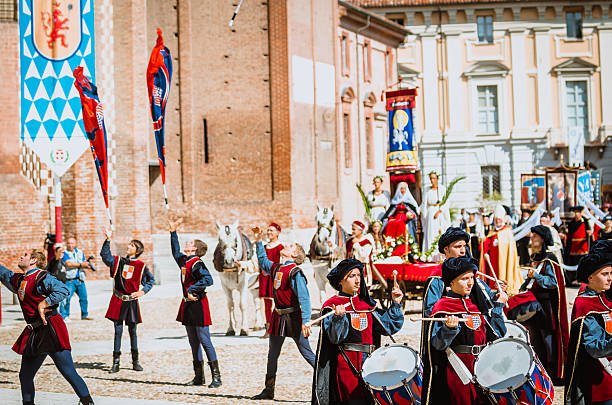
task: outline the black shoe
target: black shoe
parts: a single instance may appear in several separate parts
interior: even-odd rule
[[[23,401],[23,405],[35,405],[33,401]]]
[[[80,398],[80,400],[79,405],[94,405],[94,403],[92,397],[89,395],[88,395],[85,397]]]
[[[218,360],[213,361],[208,363],[211,370],[212,378],[211,384],[208,385],[208,388],[216,388],[221,386],[222,384],[219,367],[218,363]]]
[[[113,352],[113,363],[111,368],[110,373],[115,373],[119,371],[120,362],[120,358],[121,352]]]
[[[199,361],[193,361],[193,367],[195,376],[194,379],[187,383],[186,385],[191,386],[199,386],[204,385],[205,381],[203,367],[203,361],[201,360]]]
[[[132,362],[133,370],[136,371],[143,371],[143,369],[141,365],[139,363],[139,354],[138,350],[133,350],[131,351],[132,357]]]
[[[271,399],[269,400],[274,399],[275,379],[275,377],[270,377],[266,376],[265,385],[265,387],[260,394],[259,394],[252,397],[250,398],[254,400]]]

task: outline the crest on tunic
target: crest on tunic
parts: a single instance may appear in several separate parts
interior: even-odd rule
[[[27,280],[24,280],[20,282],[20,285],[18,291],[18,296],[21,301],[23,301],[25,297],[26,288],[27,282]]]
[[[368,322],[367,313],[352,313],[350,314],[351,318],[351,326],[355,329],[359,331],[361,331],[365,330],[368,326]]]
[[[465,324],[470,329],[474,330],[478,329],[481,325],[481,319],[479,315],[477,315],[463,314],[462,319],[466,319]]]
[[[127,280],[132,278],[134,270],[134,266],[130,265],[126,266],[124,264],[122,272],[122,277]]]
[[[275,289],[279,289],[280,288],[283,276],[283,273],[279,272],[277,272],[274,279],[274,287]]]
[[[74,54],[80,46],[82,38],[82,32],[81,23],[82,19],[81,0],[32,0],[33,43],[37,51],[44,57],[51,60],[63,60],[68,58]]]
[[[603,314],[603,318],[605,323],[605,329],[607,333],[612,335],[612,312],[605,314]]]
[[[187,269],[185,268],[187,267],[181,267],[181,280],[184,284]]]

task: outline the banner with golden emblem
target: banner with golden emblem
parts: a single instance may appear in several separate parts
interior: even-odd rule
[[[389,91],[385,92],[386,100],[386,108],[388,112],[388,118],[389,138],[386,167],[387,171],[393,171],[402,169],[406,170],[416,170],[418,166],[416,142],[414,138],[413,111],[415,104],[416,89],[403,89],[395,91]]]
[[[93,0],[19,0],[20,56],[21,98],[21,140],[38,155],[41,160],[59,177],[72,165],[89,146],[83,126],[81,106],[79,95],[74,86],[73,70],[81,65],[85,74],[90,80],[95,81],[94,10]]]

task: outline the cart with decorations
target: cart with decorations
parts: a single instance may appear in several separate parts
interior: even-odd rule
[[[406,300],[422,300],[424,292],[424,286],[427,279],[433,271],[440,267],[441,263],[424,263],[420,262],[412,263],[380,263],[373,263],[372,285],[370,288],[370,293],[372,297],[380,301],[384,308],[388,308],[391,303],[391,290],[396,279],[399,287],[404,294],[404,299],[401,304],[405,305]]]

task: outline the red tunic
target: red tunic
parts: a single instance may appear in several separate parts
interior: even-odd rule
[[[343,305],[351,300],[351,305],[346,308],[348,313],[344,316],[350,317],[350,328],[349,333],[346,339],[343,343],[368,344],[373,345],[373,317],[371,313],[373,309],[364,302],[360,300],[358,296],[353,297],[333,296],[323,304],[322,309],[326,309],[331,310],[331,305]],[[336,371],[335,376],[331,375],[329,376],[336,381],[330,381],[330,384],[336,384],[341,402],[356,398],[368,397],[369,394],[359,382],[351,370],[349,366],[338,350],[336,361]],[[361,372],[363,364],[363,356],[361,352],[351,351],[345,351],[348,358],[358,371]]]
[[[121,311],[122,305],[129,305],[128,302],[124,301],[117,297],[115,293],[122,295],[128,295],[139,290],[146,263],[136,259],[127,261],[127,260],[115,255],[114,260],[115,265],[112,273],[114,289],[105,317],[111,320],[119,320]],[[135,299],[137,308],[137,324],[142,322],[138,301]]]
[[[33,330],[27,327],[23,331],[11,349],[19,354],[33,355],[71,349],[68,332],[65,324],[61,315],[58,313],[47,318],[48,325],[38,327]],[[16,274],[11,278],[11,283],[14,289],[18,291],[18,296],[24,319],[29,325],[41,320],[38,310],[38,306],[46,297],[38,293],[36,286],[46,277],[46,273],[39,269],[28,275]],[[52,348],[51,351],[45,350],[47,348]]]
[[[298,298],[293,290],[291,281],[297,272],[301,271],[299,267],[294,263],[283,265],[276,263],[272,266],[273,288],[273,296],[276,309],[272,312],[268,334],[275,336],[287,336],[296,337],[300,335],[301,331],[301,310]],[[294,307],[294,311],[279,315],[279,311],[289,310]]]
[[[612,334],[612,303],[602,294],[592,296],[578,296],[575,300],[572,312],[570,347],[567,375],[569,388],[573,389],[576,383],[593,402],[612,400],[612,377],[603,368],[600,362],[586,353],[582,347],[582,323],[587,316],[595,316],[609,338]],[[608,356],[608,360],[612,361],[612,356]]]
[[[576,229],[570,236],[568,243],[570,244],[570,255],[584,255],[588,253],[588,236],[586,232],[586,226],[583,218],[581,220]],[[573,221],[574,223],[577,221]]]
[[[273,298],[272,287],[272,280],[271,276],[267,275],[260,268],[259,279],[259,297],[266,298]],[[278,243],[275,247],[268,248],[269,244],[265,247],[267,258],[274,263],[280,262],[280,252],[283,248],[282,244]]]
[[[444,317],[450,315],[454,315],[464,318],[472,318],[470,321],[461,323],[461,328],[459,333],[453,340],[450,347],[452,348],[456,345],[484,345],[486,342],[486,324],[484,318],[476,306],[468,299],[446,297],[442,297],[434,306],[432,312],[432,316],[437,317]],[[451,403],[457,405],[463,405],[479,403],[479,395],[473,383],[464,385],[459,378],[452,367],[447,361],[446,370],[447,389],[451,392]],[[474,355],[466,353],[457,353],[457,355],[470,371],[472,374],[474,371],[474,363],[476,358]],[[444,389],[444,387],[433,387],[432,385],[431,390]]]
[[[183,295],[183,299],[181,302],[176,320],[187,326],[208,326],[212,324],[207,296],[205,295],[196,301],[186,301],[188,288],[197,282],[196,281],[192,274],[192,270],[195,264],[202,261],[199,257],[193,257],[185,263],[185,266],[181,268],[181,280]]]

